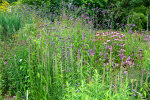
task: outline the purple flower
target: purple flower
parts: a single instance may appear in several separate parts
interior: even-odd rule
[[[132,90],[135,92],[135,89]]]
[[[92,53],[92,49],[90,49],[90,56]]]
[[[109,68],[107,68],[107,71],[109,71]]]
[[[95,51],[95,47],[94,45],[93,55],[94,57]]]
[[[130,58],[130,56],[129,56],[126,61],[126,63],[129,62]]]
[[[106,45],[105,49],[107,49],[108,46]]]
[[[81,54],[80,49],[78,49],[78,54]]]
[[[124,71],[124,74],[127,74],[127,71]]]
[[[122,54],[120,54],[120,59],[123,59],[124,55]]]
[[[131,25],[134,26],[135,26],[135,24]]]
[[[133,96],[136,96],[136,94],[133,94]]]
[[[82,40],[84,40],[84,35],[82,33]]]
[[[130,59],[130,55],[127,59],[128,62]]]

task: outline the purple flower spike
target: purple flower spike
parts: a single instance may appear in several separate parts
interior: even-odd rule
[[[82,40],[84,40],[84,35],[82,33]]]
[[[105,48],[106,50],[107,48],[107,44]]]
[[[94,45],[93,55],[94,57],[95,51],[95,47]]]
[[[132,90],[135,92],[135,89]]]
[[[127,59],[128,62],[130,59],[130,55]]]
[[[80,49],[78,49],[78,53],[81,54]]]
[[[92,55],[92,49],[90,49],[90,55]]]

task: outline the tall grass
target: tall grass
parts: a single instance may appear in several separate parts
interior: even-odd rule
[[[21,26],[21,16],[16,13],[10,13],[12,14],[6,13],[0,13],[0,25],[1,29],[0,27],[1,38],[3,41],[6,37],[10,37],[17,31],[18,31]]]

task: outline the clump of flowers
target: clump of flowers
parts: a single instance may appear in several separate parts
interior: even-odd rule
[[[118,31],[110,31],[106,32],[100,33],[96,33],[96,35],[95,35],[97,39],[97,40],[101,40],[102,43],[103,41],[105,48],[104,59],[104,63],[106,63],[106,65],[111,64],[112,68],[115,69],[122,64],[123,68],[124,67],[128,66],[126,65],[133,66],[134,62],[134,61],[131,57],[130,59],[130,55],[126,56],[125,53],[126,52],[125,47],[125,34],[123,34]]]
[[[3,13],[1,12],[6,12],[6,11],[10,12],[10,7],[9,9],[10,5],[7,1],[2,1],[2,3],[0,3],[0,12]]]

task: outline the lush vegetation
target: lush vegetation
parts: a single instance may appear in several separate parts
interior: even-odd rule
[[[125,99],[134,100],[150,99],[150,76],[149,72],[150,68],[150,49],[149,14],[149,0],[125,0],[51,0],[6,0],[8,1],[1,0],[0,3],[0,99],[28,100],[127,100]]]

